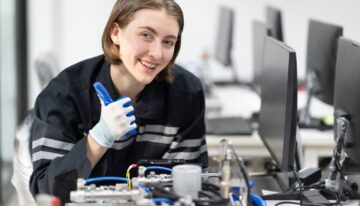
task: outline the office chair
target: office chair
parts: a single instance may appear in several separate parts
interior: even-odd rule
[[[17,197],[19,206],[36,206],[35,201],[30,191],[29,187],[29,183],[30,177],[33,171],[33,167],[31,158],[30,145],[30,130],[32,126],[34,119],[34,113],[33,109],[30,109],[27,114],[23,121],[17,127],[14,145],[13,168],[13,174],[11,182],[15,188],[17,193]],[[60,71],[58,65],[57,67],[56,58],[50,53],[44,53],[38,57],[35,61],[35,67],[37,75],[38,76],[41,88],[44,88],[55,75]]]

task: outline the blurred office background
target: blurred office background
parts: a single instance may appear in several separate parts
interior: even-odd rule
[[[52,55],[57,63],[58,68],[62,69],[79,61],[102,53],[101,44],[101,36],[105,24],[115,0],[27,0],[0,0],[0,78],[1,100],[0,104],[1,120],[0,128],[1,186],[1,194],[2,206],[9,197],[11,169],[15,133],[16,127],[25,115],[26,111],[33,106],[36,96],[41,90],[41,84],[35,68],[35,61],[45,54]],[[253,78],[252,40],[251,25],[253,20],[265,21],[265,7],[269,5],[279,8],[282,12],[284,41],[296,50],[298,62],[298,75],[300,79],[304,78],[305,72],[306,41],[308,24],[310,18],[324,21],[343,26],[344,30],[344,35],[360,42],[360,26],[358,22],[359,16],[360,1],[356,0],[343,1],[339,0],[299,0],[295,1],[283,0],[176,0],[184,10],[185,20],[185,27],[181,52],[177,60],[180,65],[195,65],[201,63],[201,57],[204,52],[214,53],[217,29],[219,8],[224,5],[235,9],[235,17],[234,40],[232,58],[237,68],[240,80],[249,81]],[[215,60],[211,63],[211,67],[222,67]]]

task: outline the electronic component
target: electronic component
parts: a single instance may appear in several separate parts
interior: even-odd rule
[[[71,203],[67,203],[66,206],[144,206],[167,205],[185,206],[208,205],[216,206],[233,204],[231,205],[237,205],[246,206],[248,198],[248,189],[243,171],[239,169],[239,163],[238,158],[231,146],[227,141],[222,141],[220,145],[219,164],[219,172],[215,173],[201,172],[201,167],[192,165],[185,165],[183,160],[143,160],[129,166],[128,172],[126,178],[122,177],[105,177],[91,178],[86,180],[82,179],[78,179],[77,186],[77,190],[70,193],[70,197]],[[177,187],[173,184],[179,184],[178,182],[185,178],[192,179],[191,175],[195,175],[200,185],[196,184],[196,192],[191,192],[191,196],[187,191],[184,193],[179,193],[176,189]],[[177,166],[182,172],[183,168],[198,168],[199,170],[196,175],[189,171],[186,176],[174,181],[176,175],[170,174],[175,172]],[[115,185],[97,186],[94,184],[102,181],[114,181],[119,183]],[[138,175],[131,177],[130,170],[136,168]],[[179,165],[174,167],[165,167],[169,165]]]

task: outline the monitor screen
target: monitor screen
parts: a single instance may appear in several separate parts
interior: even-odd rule
[[[234,16],[234,12],[231,8],[221,7],[220,9],[218,27],[216,43],[215,54],[215,58],[225,66],[232,66],[231,52],[232,48],[233,34]]]
[[[340,109],[347,113],[350,117],[350,128],[348,128],[348,135],[345,140],[345,144],[344,147],[348,157],[359,165],[360,165],[360,95],[360,83],[359,79],[360,75],[360,43],[341,37],[338,43],[338,47],[336,69],[335,81],[334,98],[334,110],[339,110]]]
[[[261,105],[259,117],[259,134],[264,144],[270,153],[272,158],[275,162],[281,171],[291,171],[294,165],[296,147],[297,97],[297,77],[296,54],[294,50],[283,43],[271,37],[265,37],[264,52],[263,75],[261,89]]]
[[[261,81],[262,77],[263,59],[265,36],[270,36],[270,30],[267,26],[267,25],[261,22],[257,21],[253,21],[253,57],[254,73],[253,86],[256,92],[259,94],[261,93]]]
[[[266,9],[266,23],[268,27],[269,27],[271,31],[271,35],[275,38],[280,41],[284,41],[282,23],[282,17],[281,12],[279,9],[269,6],[267,6]]]
[[[342,27],[326,23],[313,20],[310,20],[309,23],[308,37],[307,48],[307,73],[311,71],[315,72],[317,81],[313,92],[316,97],[322,101],[328,104],[333,105],[334,79],[336,60],[338,38],[342,35],[343,31]]]

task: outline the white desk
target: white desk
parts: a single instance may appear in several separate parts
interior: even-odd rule
[[[206,136],[208,148],[208,152],[210,156],[217,156],[219,149],[219,143],[221,139],[225,139],[229,140],[232,144],[238,155],[239,155],[245,158],[271,157],[268,151],[265,147],[257,132],[254,132],[252,136],[221,136],[210,135]],[[332,132],[320,132],[313,130],[307,131],[300,131],[301,138],[302,142],[303,154],[303,162],[305,167],[318,167],[319,158],[324,157],[331,157],[333,150],[335,144],[332,138]]]
[[[260,97],[252,91],[246,88],[242,87],[231,86],[231,87],[214,88],[215,95],[222,106],[222,108],[218,114],[210,114],[213,115],[230,116],[239,115],[243,117],[250,117],[253,112],[260,110]],[[318,160],[322,157],[331,157],[335,143],[333,135],[333,131],[320,131],[312,129],[300,129],[300,136],[301,142],[303,149],[303,162],[305,167],[318,167]],[[218,148],[220,140],[224,138],[232,142],[232,144],[239,155],[246,158],[270,157],[269,153],[263,144],[256,130],[251,136],[223,136],[207,135],[208,152],[210,156],[214,156],[218,154]],[[326,105],[322,106],[320,101],[314,101],[310,109],[312,111],[316,111],[314,116],[321,116],[332,112],[332,108]],[[301,105],[300,108],[304,105],[305,99],[304,93],[298,93],[298,105]]]

